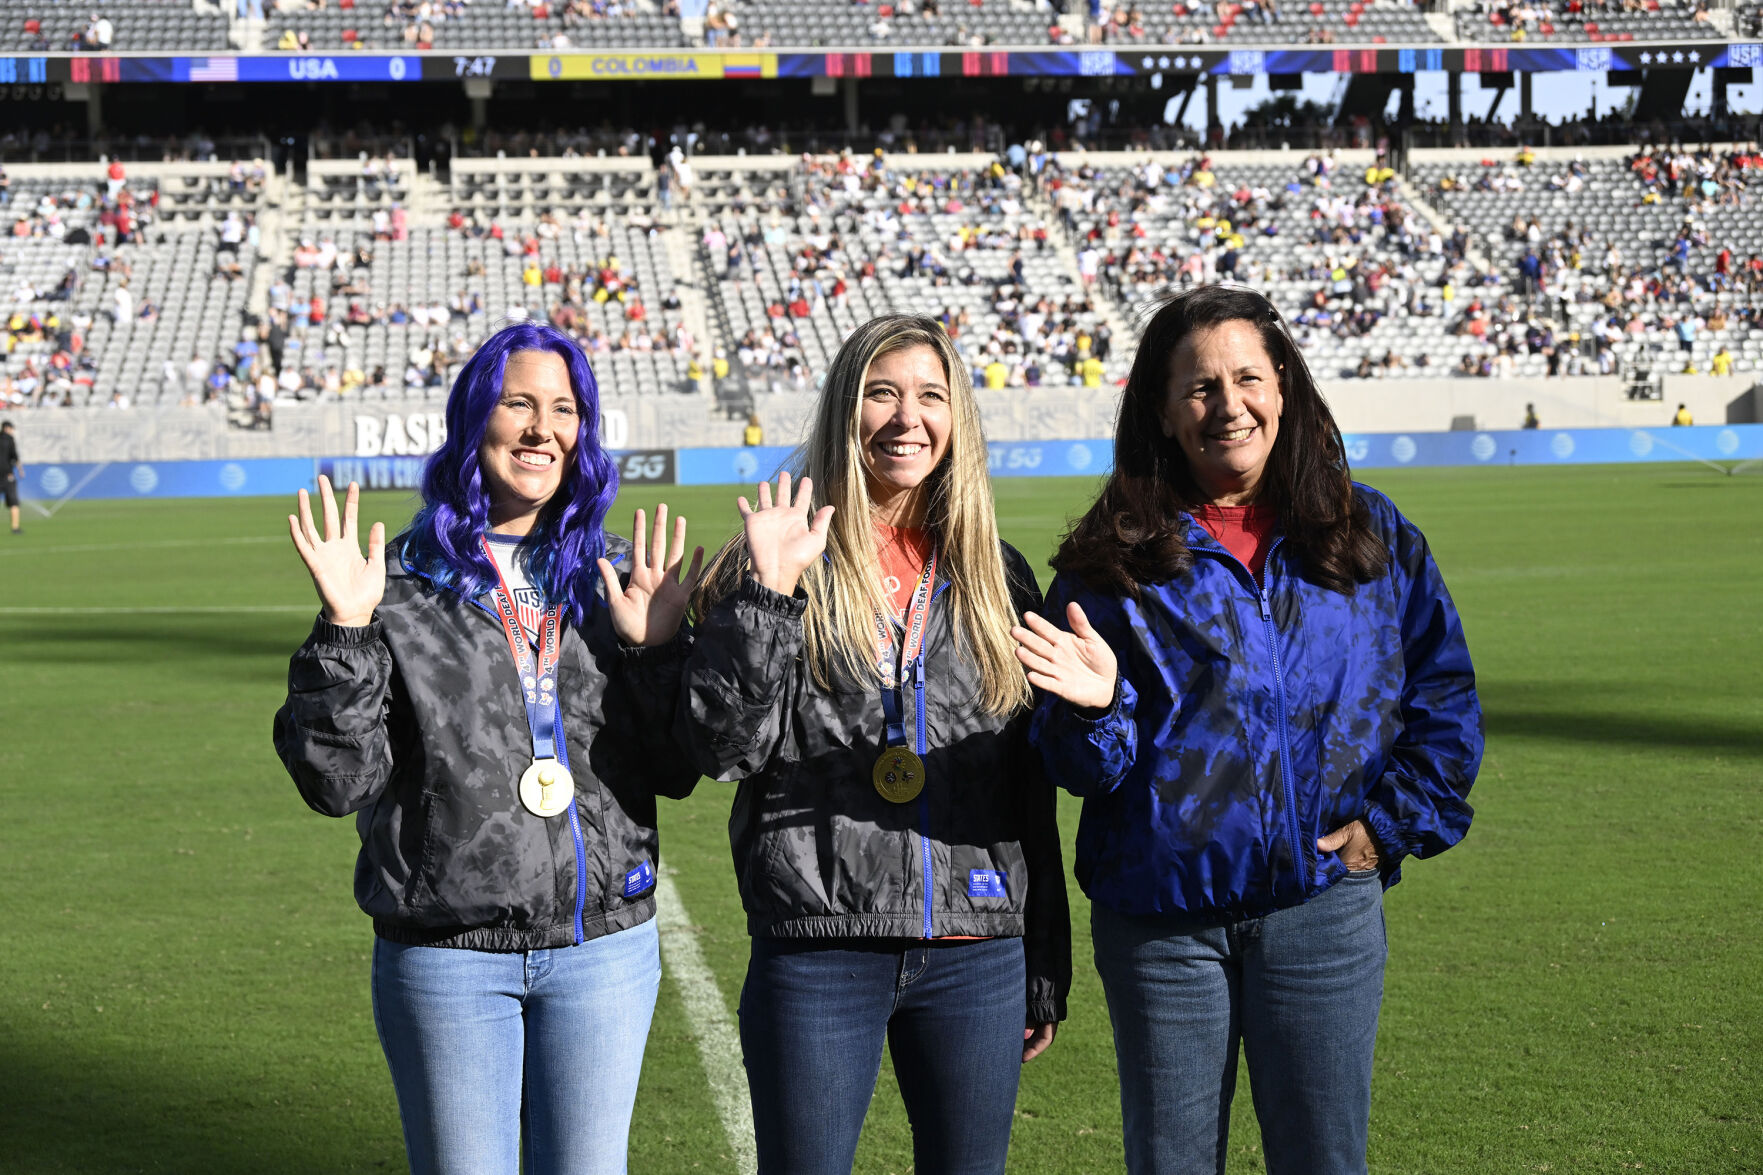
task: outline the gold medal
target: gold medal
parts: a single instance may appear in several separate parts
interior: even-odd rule
[[[925,778],[925,765],[918,755],[905,746],[891,746],[886,748],[874,765],[872,775],[874,787],[883,798],[894,803],[906,803],[916,798],[923,789]]]
[[[522,775],[519,784],[519,796],[524,806],[535,815],[548,818],[567,810],[574,799],[574,784],[571,772],[554,758],[535,759]]]

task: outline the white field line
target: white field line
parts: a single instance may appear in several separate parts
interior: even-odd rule
[[[44,511],[47,517],[51,517],[69,501],[76,497],[83,488],[110,467],[111,462],[104,462],[94,466],[84,477],[59,498],[53,502],[51,507]]]
[[[752,1113],[738,1032],[714,976],[704,960],[693,929],[670,876],[663,871],[657,885],[657,918],[666,970],[678,987],[715,1103],[739,1175],[755,1175],[757,1167]]]
[[[0,558],[47,554],[110,552],[134,550],[195,547],[207,547],[226,544],[292,543],[286,534],[162,540],[104,544],[76,544],[37,546],[31,545],[0,548]]]
[[[217,605],[213,606],[191,605],[157,606],[0,606],[0,615],[21,616],[85,615],[170,615],[193,614],[283,614],[296,613],[316,615],[317,605]]]

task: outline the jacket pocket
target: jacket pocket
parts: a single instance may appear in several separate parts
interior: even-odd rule
[[[738,788],[735,813],[737,868],[744,903],[750,915],[776,920],[832,913],[819,862],[821,836],[819,807],[798,763],[780,763],[776,770],[744,779]]]

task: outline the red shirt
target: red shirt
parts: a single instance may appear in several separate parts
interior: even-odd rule
[[[1261,583],[1267,553],[1278,527],[1277,511],[1272,506],[1252,504],[1240,506],[1201,505],[1191,509],[1191,516],[1222,545],[1251,571],[1257,583]]]

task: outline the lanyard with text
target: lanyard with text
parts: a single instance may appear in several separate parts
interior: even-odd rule
[[[574,799],[573,777],[558,758],[557,743],[556,667],[560,656],[562,604],[555,604],[543,612],[537,660],[520,623],[513,596],[497,566],[498,583],[490,594],[514,659],[525,706],[532,743],[532,761],[519,779],[518,792],[522,803],[536,815],[547,818],[566,810]],[[487,539],[481,539],[486,556],[496,564]]]
[[[886,724],[885,747],[871,774],[877,792],[890,802],[905,803],[917,797],[924,786],[925,778],[922,708],[924,679],[922,649],[938,559],[934,547],[911,597],[905,621],[898,667],[896,671],[892,619],[875,612],[877,663],[884,679],[881,694]],[[900,689],[910,676],[918,691],[919,736],[915,747],[907,747]]]

